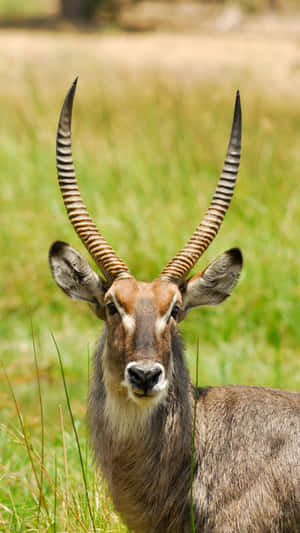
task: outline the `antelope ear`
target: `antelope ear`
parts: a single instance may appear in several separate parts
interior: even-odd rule
[[[99,276],[92,269],[86,259],[82,256],[74,249],[66,243],[61,241],[57,241],[52,244],[49,253],[49,261],[53,277],[58,286],[71,298],[87,301],[92,309],[98,317],[104,319],[104,306],[103,302],[105,293],[107,289],[106,282]]]
[[[180,320],[184,318],[189,310],[195,307],[205,305],[216,305],[220,303],[228,297],[234,288],[238,280],[243,264],[243,260],[241,252],[237,247],[224,253],[212,263],[202,272],[191,277],[185,284],[182,289],[183,299],[183,305]]]

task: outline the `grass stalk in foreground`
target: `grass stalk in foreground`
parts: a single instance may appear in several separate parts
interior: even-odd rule
[[[66,498],[67,506],[70,499],[69,486],[69,480],[68,467],[67,456],[65,440],[64,427],[64,423],[63,416],[62,407],[63,406],[59,405],[59,411],[60,423],[62,438],[63,453],[64,459],[65,480],[66,488]]]
[[[41,458],[40,479],[40,488],[38,510],[38,524],[40,518],[41,508],[43,493],[44,467],[45,449],[44,412],[42,399],[41,384],[40,374],[37,355],[37,349],[34,334],[33,325],[31,321],[31,326],[32,342],[34,357],[36,376],[37,383],[38,387],[38,392],[40,411],[41,433]]]
[[[33,449],[28,439],[26,430],[19,405],[9,378],[4,365],[1,360],[1,365],[8,385],[11,393],[16,410],[25,444],[28,457],[30,461],[32,469],[38,489],[41,501],[49,518],[49,510],[42,492],[42,490],[40,482],[34,462],[33,457],[31,450]]]
[[[194,468],[195,442],[196,422],[197,409],[198,393],[198,373],[199,351],[199,337],[197,340],[196,363],[196,373],[195,394],[194,401],[193,420],[192,443],[191,465],[190,478],[190,509],[191,521],[192,533],[195,533],[194,513],[193,502],[193,490]]]
[[[45,477],[55,496],[54,496],[56,503],[56,511],[57,509],[57,496],[59,496],[63,503],[73,516],[76,521],[86,533],[88,533],[88,529],[85,526],[80,517],[80,511],[75,501],[74,506],[75,507],[69,506],[67,501],[63,494],[64,493],[60,493],[57,485],[57,478],[56,476],[54,482],[51,478],[49,473],[44,464],[41,463],[41,460],[37,453],[33,450],[34,456],[35,454],[35,458],[39,463],[41,468],[43,468]],[[77,533],[77,529],[76,532]]]
[[[54,512],[53,529],[53,533],[56,533],[57,515],[57,462],[56,453],[55,451],[54,460],[54,488],[55,486],[54,495]]]
[[[90,502],[88,491],[87,481],[84,467],[82,454],[78,434],[76,428],[72,410],[67,386],[64,371],[61,355],[58,345],[55,338],[51,332],[52,339],[54,343],[57,353],[59,361],[61,374],[66,398],[67,404],[72,426],[74,433],[79,456],[80,463],[82,475],[85,491],[87,505],[94,532],[96,532],[95,524]]]

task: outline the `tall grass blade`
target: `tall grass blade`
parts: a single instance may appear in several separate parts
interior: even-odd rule
[[[45,466],[41,462],[41,461],[40,457],[36,454],[35,456],[36,460],[40,462],[40,467],[44,469],[44,474],[45,478],[47,481],[53,492],[56,492],[56,497],[60,496],[61,500],[66,504],[66,499],[63,494],[60,494],[58,489],[59,488],[55,487],[55,484],[51,478]],[[68,505],[68,511],[72,514],[74,518],[85,532],[88,533],[88,529],[87,528],[81,520],[81,519],[75,505],[75,511],[72,506]]]
[[[55,486],[54,495],[54,514],[53,529],[53,533],[56,533],[57,527],[56,529],[57,513],[57,463],[56,452],[55,450],[54,463],[54,488]]]
[[[19,421],[26,448],[27,454],[31,464],[32,469],[41,498],[43,505],[48,516],[49,516],[49,513],[47,505],[43,495],[38,477],[31,450],[31,445],[28,439],[26,430],[19,405],[12,386],[4,365],[1,360],[1,365],[14,403]]]
[[[83,481],[84,483],[85,493],[88,509],[94,532],[96,532],[93,514],[92,513],[88,491],[88,489],[86,477],[83,460],[78,434],[76,428],[71,406],[70,401],[68,390],[66,382],[62,360],[60,351],[54,335],[51,332],[52,339],[54,343],[57,353],[59,361],[61,374],[63,382],[64,389],[69,413],[76,441],[79,457],[81,469]]]
[[[65,476],[66,490],[66,499],[67,509],[68,507],[68,503],[70,499],[69,492],[69,481],[68,466],[66,448],[64,430],[64,423],[63,418],[62,407],[63,406],[59,405],[59,413],[61,430],[62,438],[63,449],[64,463]]]
[[[45,449],[44,426],[44,414],[42,398],[41,385],[40,373],[39,368],[37,354],[37,350],[35,340],[33,327],[33,323],[31,321],[31,329],[32,341],[34,357],[36,376],[38,387],[39,403],[40,409],[41,431],[41,464],[44,465]],[[38,515],[38,522],[39,524],[43,490],[43,485],[44,469],[42,466],[40,469],[40,490],[39,494]]]

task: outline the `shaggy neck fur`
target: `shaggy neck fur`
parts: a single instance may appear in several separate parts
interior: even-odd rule
[[[94,380],[90,396],[90,407],[89,412],[92,431],[91,435],[96,457],[107,481],[115,506],[125,519],[129,527],[139,524],[138,531],[163,533],[179,531],[186,520],[186,515],[189,511],[189,501],[190,457],[192,442],[192,403],[193,395],[183,357],[182,341],[178,333],[174,333],[172,343],[173,370],[167,395],[163,402],[148,409],[137,405],[126,397],[120,403],[117,396],[108,394],[105,385],[105,371],[101,360],[105,356],[106,332],[104,332],[95,355],[95,365]],[[170,480],[168,475],[163,475],[164,471],[173,472],[171,485],[177,488],[177,497],[175,501],[169,493]],[[166,516],[173,516],[172,522],[166,521]],[[153,523],[149,524],[149,515],[153,516]],[[161,509],[163,493],[164,497],[163,514]],[[178,498],[178,492],[182,494],[182,498]]]
[[[300,471],[298,458],[300,453],[300,393],[236,385],[198,390],[193,491],[195,526],[197,533],[300,533],[300,507],[299,503]],[[96,459],[108,484],[114,504],[129,528],[135,533],[191,533],[190,506],[190,478],[194,393],[184,364],[182,342],[175,331],[172,338],[173,371],[166,399],[149,413],[148,417],[139,416],[138,406],[131,406],[129,411],[109,402],[103,376],[102,358],[104,353],[106,332],[102,337],[95,355],[95,365],[89,410],[92,442]]]

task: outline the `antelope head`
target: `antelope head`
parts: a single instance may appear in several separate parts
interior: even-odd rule
[[[51,246],[49,256],[52,273],[57,285],[71,298],[87,301],[98,317],[106,322],[105,346],[103,352],[103,375],[107,392],[140,405],[152,406],[158,403],[166,396],[174,367],[172,344],[177,325],[193,307],[218,304],[228,297],[236,284],[242,267],[242,256],[239,249],[232,249],[224,253],[204,270],[189,278],[189,273],[218,232],[233,195],[240,161],[241,141],[241,113],[239,92],[236,97],[232,128],[225,163],[211,203],[202,221],[186,244],[167,265],[156,279],[149,283],[137,281],[124,263],[115,253],[93,223],[81,198],[75,174],[71,146],[71,124],[72,108],[77,79],[75,80],[64,101],[58,125],[56,152],[58,180],[68,216],[74,228],[101,271],[102,276],[98,275],[78,252],[66,243],[58,241]]]

